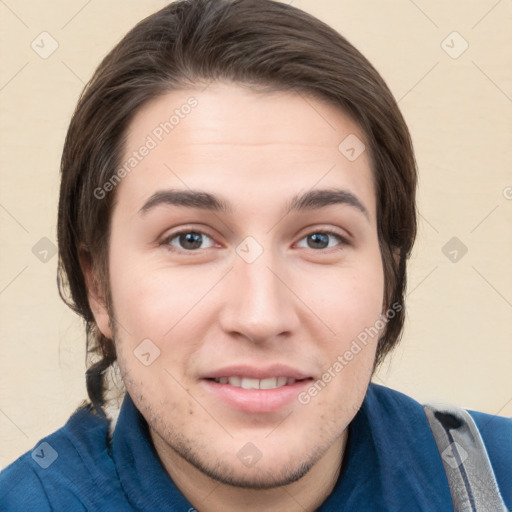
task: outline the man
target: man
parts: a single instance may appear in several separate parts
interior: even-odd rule
[[[217,511],[462,510],[466,503],[475,510],[509,510],[512,506],[512,422],[477,413],[428,410],[402,394],[369,383],[374,370],[398,341],[403,324],[406,262],[416,233],[415,201],[416,172],[409,132],[388,88],[369,62],[338,33],[296,8],[267,0],[189,0],[176,2],[138,24],[102,62],[80,100],[69,129],[63,154],[58,229],[62,294],[87,323],[89,349],[94,357],[86,375],[90,403],[81,406],[64,427],[45,439],[1,474],[1,510],[128,510]],[[118,365],[126,392],[117,424],[111,425],[104,411],[108,371]],[[450,466],[462,480],[463,497],[453,479]],[[436,444],[439,428],[447,447]],[[482,437],[485,445],[479,453],[474,447]]]

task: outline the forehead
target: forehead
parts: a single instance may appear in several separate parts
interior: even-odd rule
[[[150,195],[163,188],[204,189],[224,195],[235,194],[238,199],[263,194],[267,203],[277,198],[291,196],[294,189],[341,187],[348,189],[366,202],[367,209],[372,216],[375,210],[373,182],[369,152],[366,148],[365,137],[359,126],[339,108],[301,93],[288,91],[258,93],[236,84],[228,83],[212,83],[204,89],[179,90],[170,92],[151,100],[139,110],[128,127],[122,165],[127,171],[117,190],[118,200],[139,208]]]

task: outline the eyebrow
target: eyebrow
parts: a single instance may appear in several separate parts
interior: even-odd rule
[[[306,211],[319,209],[330,205],[339,204],[343,204],[351,206],[362,212],[368,221],[371,218],[367,209],[355,194],[345,189],[332,188],[326,189],[312,190],[300,195],[293,196],[286,211],[288,213],[292,211]]]
[[[188,207],[224,213],[232,213],[232,209],[228,202],[217,197],[209,193],[195,190],[175,190],[171,189],[156,192],[149,198],[139,211],[141,215],[161,205],[172,205]]]
[[[155,192],[145,203],[139,211],[139,214],[144,214],[158,206],[165,205],[171,205],[195,208],[222,213],[233,213],[233,209],[229,202],[210,193],[196,190],[180,190],[170,189]],[[308,211],[320,209],[327,206],[337,204],[343,204],[351,206],[360,211],[369,221],[370,217],[367,209],[355,194],[345,189],[330,188],[332,189],[323,189],[311,190],[302,194],[297,194],[291,198],[286,208],[285,213],[287,214],[293,211]]]

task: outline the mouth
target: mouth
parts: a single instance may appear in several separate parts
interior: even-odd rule
[[[204,376],[200,380],[205,389],[211,397],[232,409],[248,413],[266,413],[275,412],[292,403],[296,400],[299,393],[312,383],[314,379],[306,373],[290,367],[281,365],[276,365],[263,369],[247,366],[240,366],[221,369]]]
[[[248,390],[253,389],[265,389],[267,390],[279,388],[292,385],[298,380],[284,376],[274,377],[270,377],[262,379],[238,376],[232,376],[230,377],[223,377],[207,379],[219,384],[228,384],[232,386]],[[305,379],[298,379],[300,381]]]

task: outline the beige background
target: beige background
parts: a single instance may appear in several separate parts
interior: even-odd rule
[[[370,59],[391,86],[413,134],[421,177],[419,191],[421,223],[417,245],[410,267],[407,328],[402,343],[374,380],[402,391],[421,401],[434,400],[449,402],[491,413],[512,416],[512,267],[512,2],[508,0],[451,1],[403,0],[294,0],[292,4],[316,15],[338,29]],[[0,269],[0,468],[4,466],[63,424],[84,397],[84,337],[81,321],[60,302],[56,286],[56,255],[42,263],[31,250],[43,236],[55,243],[59,159],[67,126],[81,89],[104,54],[139,20],[168,3],[155,0],[49,0],[45,1],[1,0],[0,5],[1,46],[0,95],[0,148],[1,164],[0,220],[1,238]],[[449,261],[441,249],[454,236],[466,245],[468,252],[456,262]],[[30,47],[33,40],[41,53],[52,48],[49,36],[38,36],[46,30],[59,45],[55,52],[44,60]],[[463,49],[464,39],[470,47],[457,58],[449,57]]]

